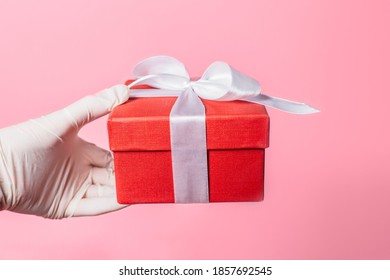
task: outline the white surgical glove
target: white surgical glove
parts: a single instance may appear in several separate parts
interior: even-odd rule
[[[117,204],[116,197],[112,156],[110,152],[85,141],[78,137],[79,130],[86,124],[108,113],[116,106],[128,100],[129,96],[129,89],[124,85],[118,85],[102,91],[93,96],[88,96],[65,108],[51,114],[0,130],[0,210],[8,210],[20,213],[36,215],[54,219],[75,216],[88,216],[97,215],[121,209],[126,206]]]

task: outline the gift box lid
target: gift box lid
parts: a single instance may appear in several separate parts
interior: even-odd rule
[[[170,150],[170,134],[169,115],[177,97],[153,97],[149,98],[131,98],[125,103],[115,108],[111,113],[108,120],[108,127],[110,147],[111,151],[159,151]],[[265,106],[244,101],[230,101],[226,102],[202,100],[206,110],[206,124],[207,146],[208,150],[225,149],[246,149],[267,148],[269,144],[269,119]],[[146,90],[148,87],[140,87]]]

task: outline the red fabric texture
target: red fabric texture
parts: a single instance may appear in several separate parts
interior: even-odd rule
[[[114,154],[115,173],[118,202],[125,204],[148,203],[174,203],[174,194],[169,127],[169,113],[176,99],[175,97],[163,97],[159,98],[132,98],[126,103],[115,108],[109,117],[108,126],[110,147]],[[221,102],[202,100],[206,109],[206,127],[208,154],[209,184],[209,196],[210,202],[225,202],[258,201],[263,199],[264,164],[264,149],[268,147],[269,131],[269,118],[264,106],[242,101]]]
[[[169,115],[173,105],[176,101],[176,97],[165,97],[157,98],[132,98],[126,103],[115,108],[111,114],[109,120],[110,147],[114,151],[141,151],[170,150],[170,136]],[[220,102],[214,101],[202,100],[206,109],[206,123],[207,145],[208,149],[227,149],[264,148],[268,147],[268,141],[269,119],[264,106],[252,103],[241,101]]]
[[[125,204],[150,203],[174,203],[174,192],[172,170],[171,151],[138,151],[136,152],[114,152],[116,182],[118,202]],[[210,202],[228,202],[251,201],[260,201],[263,197],[264,165],[264,149],[245,149],[243,150],[208,150],[208,157],[209,179],[209,198]]]

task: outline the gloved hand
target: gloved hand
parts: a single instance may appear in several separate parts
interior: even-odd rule
[[[97,215],[117,210],[126,206],[117,204],[116,198],[112,156],[110,152],[85,141],[78,137],[79,130],[86,124],[108,113],[116,106],[128,100],[129,96],[129,89],[124,85],[118,85],[111,88],[104,90],[93,96],[88,96],[65,108],[51,114],[0,130],[0,208],[20,213],[42,216],[47,218],[60,219],[65,217]]]

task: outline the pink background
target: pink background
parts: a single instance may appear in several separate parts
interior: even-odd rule
[[[291,115],[272,109],[268,109],[271,119],[271,145],[266,154],[266,196],[264,202],[251,204],[173,205],[138,205],[105,216],[54,221],[7,212],[0,213],[0,259],[352,259],[390,259],[390,135],[389,131],[390,7],[389,1],[283,0],[198,1],[121,1],[22,1],[0,0],[0,92],[1,96],[0,128],[56,110],[84,96],[121,82],[131,77],[131,68],[140,60],[152,55],[165,54],[175,56],[185,63],[193,76],[199,76],[211,61],[222,60],[259,80],[265,93],[308,103],[321,109],[321,114],[306,116]],[[82,136],[107,148],[106,117],[84,128]]]

